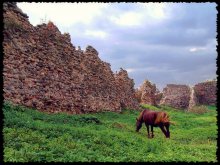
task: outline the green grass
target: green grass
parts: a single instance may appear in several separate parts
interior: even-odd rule
[[[157,110],[161,110],[159,109],[161,108],[157,107],[151,105],[143,104],[140,106],[145,109]]]
[[[176,125],[171,125],[170,129],[171,135],[171,139],[166,139],[159,128],[155,128],[155,137],[149,140],[146,135],[146,129],[144,125],[138,134],[135,131],[135,118],[139,115],[140,111],[128,110],[123,110],[122,113],[106,112],[79,115],[57,114],[47,114],[35,110],[9,104],[5,103],[3,108],[4,118],[3,134],[4,142],[4,161],[7,162],[94,162],[168,162],[172,161],[197,162],[217,162],[216,152],[217,148],[217,140],[216,107],[209,107],[209,112],[201,114],[188,113],[180,110],[164,106],[159,108],[146,105],[142,106],[157,110],[163,110],[168,112],[172,121],[176,122]]]

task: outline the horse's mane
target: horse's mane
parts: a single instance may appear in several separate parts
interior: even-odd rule
[[[168,117],[167,113],[163,112],[158,112],[156,116],[155,122],[154,123],[156,124],[161,123],[159,122],[165,123],[169,122],[169,115]]]

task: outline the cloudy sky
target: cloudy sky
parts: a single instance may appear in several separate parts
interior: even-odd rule
[[[17,3],[19,8],[29,16],[29,20],[34,26],[41,23],[51,21],[55,23],[62,33],[66,32],[70,33],[72,44],[76,46],[81,46],[81,49],[85,49],[87,45],[91,45],[99,52],[99,56],[102,60],[111,64],[111,67],[114,72],[122,68],[127,70],[130,78],[134,78],[135,87],[140,86],[146,78],[157,85],[160,90],[168,84],[186,84],[193,85],[204,80],[216,78],[216,60],[217,56],[216,47],[217,43],[216,38],[216,24],[217,16],[216,3]]]

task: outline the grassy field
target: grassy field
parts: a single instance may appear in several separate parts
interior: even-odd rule
[[[149,140],[146,135],[146,128],[144,125],[138,134],[135,131],[135,118],[139,115],[139,111],[123,110],[122,113],[107,112],[88,114],[77,115],[59,114],[47,114],[30,109],[5,103],[3,108],[4,118],[3,134],[4,142],[4,162],[49,162],[53,161],[56,162],[169,162],[173,161],[196,162],[217,162],[216,149],[217,151],[217,130],[216,107],[208,106],[208,112],[202,114],[190,113],[185,112],[164,106],[160,108],[144,105],[145,107],[149,107],[154,110],[164,110],[168,112],[172,121],[176,122],[176,125],[171,125],[170,129],[171,135],[171,139],[166,139],[159,128],[155,128],[155,137]]]

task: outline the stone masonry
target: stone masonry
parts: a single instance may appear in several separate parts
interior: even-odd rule
[[[3,4],[3,15],[4,29],[3,33],[4,37],[3,44],[4,55],[3,64],[3,81],[4,99],[13,103],[35,108],[42,111],[51,112],[65,112],[73,114],[77,114],[90,112],[107,111],[121,111],[122,106],[133,109],[138,108],[138,104],[134,97],[134,83],[128,76],[126,71],[122,70],[116,74],[111,71],[110,64],[102,61],[98,56],[98,51],[91,46],[89,46],[83,51],[79,49],[76,50],[74,45],[72,45],[69,33],[61,34],[58,28],[51,22],[33,27],[28,20],[28,16],[17,7],[15,2],[8,2]]]
[[[217,95],[216,97],[217,87],[217,81],[213,80],[214,81],[208,81],[199,83],[194,86],[194,91],[196,99],[197,97],[197,103],[195,104],[211,105],[216,105],[216,101]]]
[[[172,107],[177,108],[187,109],[189,105],[190,97],[190,87],[186,85],[180,85],[172,84],[168,84],[163,90],[163,96],[160,102],[160,104],[163,104],[168,105]]]
[[[126,107],[132,109],[138,109],[139,107],[138,101],[136,100],[135,96],[134,83],[133,79],[130,79],[128,76],[128,75],[127,71],[121,68],[119,72],[115,74],[115,77],[117,89],[118,93],[117,94],[121,101],[120,102],[121,107],[126,108]]]
[[[150,81],[146,80],[145,80],[138,90],[137,92],[138,93],[138,92],[140,93],[139,96],[141,98],[137,99],[140,100],[140,103],[143,104],[156,105],[156,95],[155,97],[156,89],[156,85],[151,83]],[[137,94],[135,94],[137,95],[139,94]]]
[[[141,86],[137,89],[136,88],[135,95],[137,99],[140,104],[147,104],[157,106],[159,104],[162,97],[162,93],[157,89],[155,84],[151,83],[149,80],[145,80]]]
[[[156,105],[159,105],[162,98],[163,97],[163,93],[158,90],[160,89],[156,89],[155,95],[155,99]]]
[[[163,90],[163,96],[161,100],[160,104],[163,104],[168,105],[175,108],[188,109],[192,108],[193,106],[200,105],[216,105],[216,97],[217,99],[216,92],[217,89],[216,84],[217,83],[214,79],[213,81],[208,81],[199,83],[192,87],[190,87],[186,85],[180,85],[170,84],[166,86]]]

